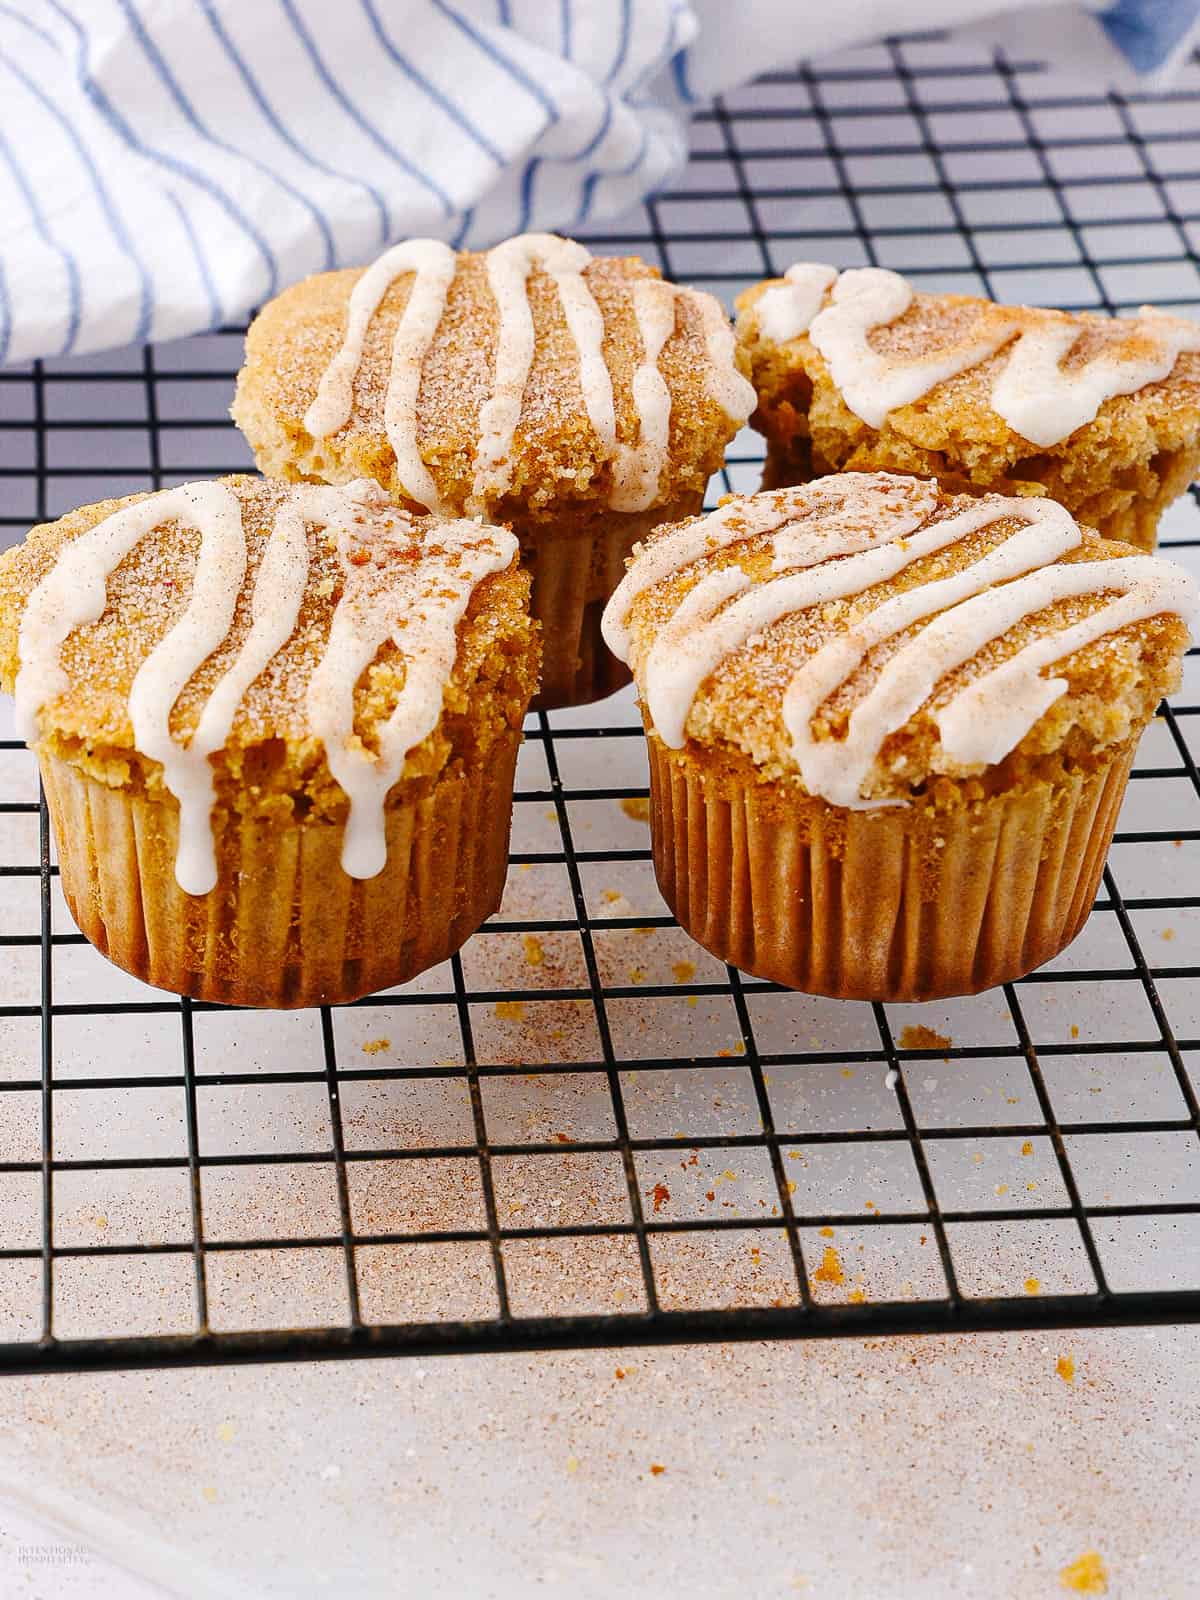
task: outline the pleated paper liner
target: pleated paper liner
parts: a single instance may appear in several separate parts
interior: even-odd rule
[[[654,864],[661,891],[681,925],[708,951],[741,969],[797,990],[834,997],[889,1001],[915,1001],[973,993],[1020,977],[1058,954],[1080,931],[1094,902],[1138,739],[1114,748],[1110,758],[1087,771],[1064,771],[1003,790],[964,809],[939,810],[927,802],[855,812],[791,793],[780,783],[744,781],[705,755],[667,749],[652,733],[648,735]]]
[[[173,800],[148,798],[109,788],[54,757],[40,756],[41,772],[58,849],[63,894],[79,929],[115,964],[151,985],[194,998],[245,1006],[292,1007],[345,1002],[404,982],[453,954],[498,906],[506,879],[514,771],[520,736],[516,732],[470,769],[456,762],[417,798],[392,797],[386,813],[387,861],[381,873],[369,880],[352,879],[340,868],[343,826],[324,820],[289,824],[226,815],[218,828],[219,885],[204,897],[184,894],[174,876],[178,810]]]
[[[553,524],[527,524],[518,518],[511,523],[521,542],[522,561],[533,573],[531,613],[542,625],[542,668],[539,692],[533,701],[533,708],[545,710],[588,703],[604,698],[630,681],[629,669],[608,650],[600,634],[600,621],[606,602],[624,575],[626,559],[634,545],[658,525],[696,515],[702,508],[702,494],[687,494],[667,505],[636,513],[610,512],[600,518],[560,516]]]

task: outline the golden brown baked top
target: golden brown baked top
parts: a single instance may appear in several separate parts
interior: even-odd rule
[[[609,645],[630,661],[650,727],[669,746],[697,745],[741,751],[768,777],[798,779],[806,790],[843,806],[907,798],[936,774],[963,778],[1003,766],[1002,782],[1016,779],[1021,763],[1056,750],[1078,760],[1131,736],[1176,683],[1198,587],[1182,569],[1081,529],[1061,506],[1047,499],[949,495],[927,480],[884,474],[847,473],[727,502],[716,512],[659,530],[636,551],[605,615]]]
[[[520,720],[536,677],[538,643],[527,609],[528,577],[517,568],[512,534],[474,522],[448,523],[395,510],[374,483],[319,489],[239,476],[91,505],[33,531],[0,559],[0,684],[17,698],[28,736],[111,785],[162,789],[165,768],[209,765],[222,801],[252,813],[281,796],[302,813],[345,815],[346,794],[384,778],[429,776]]]
[[[725,313],[709,294],[664,283],[655,268],[636,258],[591,258],[582,246],[548,235],[523,235],[485,253],[455,252],[433,240],[416,240],[396,247],[367,270],[325,273],[296,284],[267,305],[251,327],[232,412],[266,473],[333,481],[372,476],[405,504],[450,512],[546,519],[570,505],[636,511],[702,488],[755,403]]]
[[[915,293],[901,276],[880,268],[855,269],[839,274],[831,267],[797,263],[786,277],[754,285],[739,298],[738,338],[760,397],[759,417],[768,428],[774,406],[822,404],[830,393],[851,415],[872,428],[890,427],[929,448],[943,448],[948,437],[962,438],[961,456],[970,465],[972,438],[980,447],[1002,443],[1011,463],[1034,448],[1056,452],[1085,429],[1112,430],[1141,415],[1154,427],[1182,421],[1189,436],[1200,434],[1200,326],[1144,307],[1139,317],[1126,319],[1040,308],[1003,306],[979,297]]]

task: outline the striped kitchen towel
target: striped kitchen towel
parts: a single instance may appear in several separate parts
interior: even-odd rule
[[[362,262],[399,237],[420,233],[476,246],[527,228],[568,231],[622,210],[664,184],[686,160],[688,109],[768,67],[871,37],[898,14],[874,0],[844,0],[834,11],[795,0],[93,0],[0,0],[0,361],[14,362],[179,335],[235,320],[305,273]],[[1137,72],[1154,73],[1189,48],[1200,0],[1118,0],[1098,13],[1054,3],[1045,12],[1053,52],[1090,57],[1105,76],[1127,60]],[[965,24],[1004,10],[1025,21],[1039,0],[906,0],[905,28]]]

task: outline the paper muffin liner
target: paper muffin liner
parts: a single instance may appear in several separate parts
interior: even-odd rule
[[[45,752],[38,757],[57,844],[63,893],[80,931],[115,964],[151,985],[198,999],[238,1005],[292,1008],[342,1002],[405,982],[454,953],[498,906],[506,879],[514,771],[520,735],[514,735],[476,766],[447,768],[420,798],[390,802],[386,813],[387,859],[383,871],[369,881],[348,878],[340,864],[344,826],[325,820],[280,825],[272,820],[219,817],[217,833],[218,886],[206,896],[188,896],[174,876],[178,812],[175,802],[110,788]]]
[[[912,1002],[972,993],[1015,979],[1054,957],[1077,935],[1092,908],[1138,739],[1122,744],[1096,769],[1029,780],[959,810],[938,810],[929,804],[851,811],[787,791],[777,783],[745,781],[685,751],[671,751],[649,734],[653,859],[660,889],[679,922],[700,945],[740,969],[797,990],[839,998]]]
[[[630,681],[630,670],[609,651],[601,636],[600,624],[605,604],[625,574],[625,562],[634,544],[659,524],[697,515],[702,508],[703,496],[697,493],[676,498],[670,504],[639,513],[611,513],[599,520],[589,520],[583,530],[568,514],[548,524],[512,523],[522,546],[522,560],[532,571],[531,613],[542,624],[542,664],[540,688],[531,705],[544,710],[585,704],[608,696]]]

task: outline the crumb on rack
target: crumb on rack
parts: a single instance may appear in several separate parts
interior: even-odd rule
[[[1104,1595],[1108,1593],[1108,1575],[1101,1556],[1094,1549],[1085,1552],[1073,1562],[1059,1570],[1059,1583],[1062,1588],[1071,1592],[1088,1595]]]
[[[813,1274],[814,1281],[836,1285],[845,1283],[846,1276],[840,1257],[834,1246],[826,1245],[820,1266],[816,1268]]]
[[[545,954],[543,943],[537,935],[532,933],[526,933],[523,938],[524,957],[528,965],[535,968],[544,964]]]
[[[1057,1375],[1068,1385],[1073,1384],[1075,1375],[1075,1364],[1072,1352],[1068,1352],[1058,1357],[1055,1368]]]
[[[1041,1286],[1040,1281],[1037,1277],[1031,1276],[1024,1281],[1024,1288],[1026,1293],[1032,1296],[1037,1296],[1040,1292]]]
[[[672,972],[676,982],[683,983],[689,981],[695,976],[696,968],[695,963],[689,960],[680,960],[672,964]]]
[[[381,1037],[364,1041],[361,1047],[363,1053],[369,1056],[373,1056],[386,1051],[392,1046],[389,1038]]]
[[[517,1021],[523,1020],[525,1011],[525,1003],[520,1000],[498,1000],[495,1004],[494,1010],[497,1017],[504,1020]]]
[[[650,804],[648,796],[634,796],[621,798],[620,805],[625,815],[636,821],[648,822],[650,817]]]
[[[901,1050],[949,1050],[953,1043],[952,1039],[923,1024],[909,1024],[902,1029],[898,1040]]]

